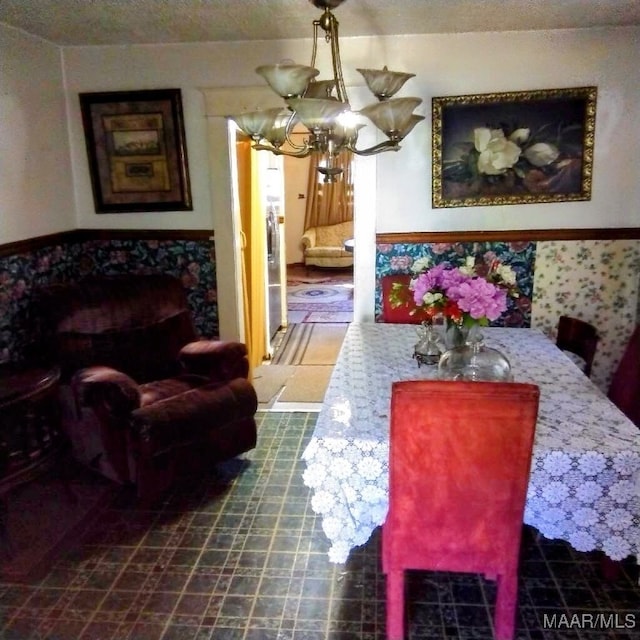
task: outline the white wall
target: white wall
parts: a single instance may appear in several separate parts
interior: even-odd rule
[[[354,68],[383,66],[417,73],[402,90],[402,95],[417,95],[424,100],[418,111],[427,117],[405,141],[400,152],[380,155],[377,162],[377,232],[442,230],[610,227],[639,226],[640,172],[637,150],[640,145],[640,104],[636,87],[640,86],[640,67],[637,63],[637,43],[640,39],[640,27],[582,30],[410,36],[391,38],[352,38],[341,41],[346,85],[363,83]],[[205,123],[200,88],[256,86],[262,83],[253,70],[258,64],[288,58],[306,62],[310,54],[309,40],[153,46],[65,48],[64,64],[68,85],[72,161],[76,174],[77,222],[80,227],[126,227],[207,228],[210,223]],[[591,202],[431,210],[431,138],[430,109],[431,97],[500,91],[586,86],[598,86],[593,191]],[[187,139],[195,212],[94,215],[77,95],[81,91],[158,88],[182,87]],[[327,62],[319,52],[321,67]]]
[[[51,44],[0,24],[0,244],[73,229],[75,225],[72,192],[72,180],[67,131],[60,49]]]
[[[401,50],[408,51],[402,66],[419,74],[404,87],[425,100],[423,113],[427,118],[403,144],[404,149],[397,154],[383,154],[378,160],[378,232],[549,228],[640,227],[640,163],[636,150],[640,143],[640,120],[638,47],[640,28],[626,28],[565,31],[471,34],[406,38],[389,45],[390,58],[399,59]],[[495,92],[574,87],[596,86],[598,90],[592,197],[590,201],[569,203],[440,209],[431,209],[431,138],[430,109],[431,97]]]
[[[373,232],[608,227],[640,227],[640,162],[637,151],[640,146],[640,67],[637,56],[640,27],[581,30],[352,38],[340,42],[347,86],[363,85],[356,68],[383,66],[418,74],[404,88],[401,95],[417,95],[424,101],[418,111],[427,117],[404,143],[401,152],[361,160],[365,184],[355,186],[366,202],[366,221],[356,201],[356,270],[363,311],[371,306],[374,266]],[[215,195],[229,189],[216,170],[218,153],[224,165],[229,151],[217,143],[212,160],[208,155],[209,140],[222,141],[223,120],[219,115],[221,136],[211,137],[201,89],[262,85],[254,70],[257,65],[286,58],[309,62],[310,40],[145,46],[81,47],[63,48],[71,161],[76,212],[75,224],[68,217],[69,172],[60,98],[61,79],[56,48],[3,28],[0,53],[7,69],[0,77],[3,109],[0,130],[3,148],[0,191],[3,238],[10,241],[77,226],[87,228],[120,228],[213,229],[219,242],[230,238],[231,199]],[[592,200],[586,202],[431,210],[431,98],[437,96],[578,86],[597,85],[598,91]],[[174,88],[182,89],[194,211],[95,215],[78,100],[78,92]],[[319,67],[327,67],[326,55],[319,52]],[[217,269],[221,282],[227,277],[224,269]],[[354,90],[353,108],[363,106],[356,98]]]

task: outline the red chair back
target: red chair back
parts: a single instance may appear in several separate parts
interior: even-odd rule
[[[383,528],[383,569],[387,576],[387,637],[396,640],[403,638],[403,570],[410,569],[475,572],[499,581],[495,619],[496,637],[507,640],[513,637],[517,599],[517,567],[539,397],[538,387],[531,384],[421,380],[393,382],[391,406],[389,512]]]
[[[382,302],[382,313],[379,320],[386,323],[419,324],[425,319],[425,314],[420,310],[418,310],[413,300],[413,292],[407,288],[412,277],[411,274],[394,274],[382,276],[381,280]],[[391,303],[390,296],[395,283],[399,283],[405,287],[402,299],[406,302],[400,306],[394,307]]]
[[[599,338],[596,328],[587,322],[574,317],[564,315],[559,317],[556,345],[562,350],[571,352],[579,356],[584,362],[584,370],[585,375],[590,376]]]

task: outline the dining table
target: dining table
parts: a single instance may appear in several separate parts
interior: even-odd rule
[[[600,550],[613,561],[637,555],[640,550],[640,431],[548,336],[534,328],[483,327],[484,345],[500,350],[510,362],[514,382],[531,383],[540,387],[540,397],[524,520],[546,538],[566,540],[576,551]],[[311,490],[311,508],[321,518],[323,530],[328,540],[328,558],[335,563],[345,563],[352,549],[365,544],[386,518],[388,503],[390,400],[393,381],[437,378],[437,365],[419,365],[412,353],[418,338],[415,325],[365,322],[349,324],[313,433],[303,452],[303,481]]]

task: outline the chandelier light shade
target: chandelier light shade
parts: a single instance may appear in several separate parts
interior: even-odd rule
[[[424,117],[413,112],[423,101],[417,97],[398,98],[394,97],[407,81],[416,74],[390,71],[385,66],[382,70],[368,69],[356,69],[363,77],[368,88],[378,101],[357,111],[351,109],[344,82],[339,48],[338,22],[332,11],[345,0],[308,0],[316,7],[323,10],[322,16],[313,22],[314,40],[310,66],[287,62],[260,66],[255,70],[285,102],[284,107],[230,116],[240,129],[253,140],[255,149],[296,157],[306,157],[313,153],[323,157],[318,169],[324,176],[325,182],[333,182],[341,173],[335,162],[338,155],[345,150],[358,155],[370,155],[400,149],[400,143]],[[319,40],[324,31],[323,41],[330,45],[333,79],[316,79],[320,72],[315,66]],[[357,148],[358,132],[368,124],[372,124],[386,135],[386,140],[368,148]],[[300,123],[307,129],[302,142],[294,140],[292,136],[293,128]]]

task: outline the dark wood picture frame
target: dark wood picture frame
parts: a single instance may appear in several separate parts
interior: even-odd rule
[[[184,211],[193,209],[191,198],[182,106],[180,89],[153,90],[83,93],[79,94],[96,213],[114,213],[156,211]]]
[[[591,197],[597,87],[574,88],[438,97],[432,98],[432,204],[434,208],[558,202],[587,200]]]

